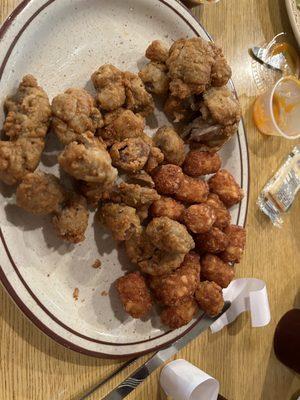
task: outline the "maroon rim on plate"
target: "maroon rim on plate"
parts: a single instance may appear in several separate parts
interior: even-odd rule
[[[28,308],[24,302],[18,295],[6,276],[0,265],[0,280],[11,297],[24,314],[43,332],[49,337],[57,342],[67,348],[86,355],[97,357],[120,358],[126,358],[144,354],[158,350],[167,346],[181,337],[191,330],[199,321],[202,317],[202,315],[190,326],[180,334],[164,343],[143,351],[121,355],[113,355],[86,349],[71,342],[59,335],[49,328]],[[40,308],[55,322],[66,330],[75,335],[91,342],[107,345],[124,346],[139,344],[157,339],[169,333],[170,331],[164,333],[153,338],[137,342],[127,343],[114,343],[97,340],[83,335],[67,326],[51,313],[41,302],[32,291],[24,279],[12,257],[5,240],[2,230],[0,229],[0,237],[7,255],[13,268],[26,290]],[[33,13],[25,23],[14,38],[6,54],[0,67],[0,81],[7,63],[14,48],[22,34],[34,19],[45,9],[57,0],[49,0]],[[3,38],[6,32],[13,22],[23,10],[33,0],[23,0],[14,10],[1,26],[0,31],[0,39]],[[168,7],[180,17],[190,28],[196,36],[200,36],[196,30],[184,16],[179,11],[163,0],[158,0]],[[246,136],[244,134],[247,154],[248,182],[247,202],[246,205],[244,227],[247,220],[249,197],[249,182],[250,178],[248,145]],[[212,37],[208,34],[201,24],[190,11],[190,10],[177,0],[174,0],[183,8],[188,11],[191,16],[203,30],[210,41]],[[243,174],[242,151],[239,133],[238,134],[238,140],[241,168],[241,186],[243,186]],[[237,224],[239,224],[241,209],[240,203],[237,218]],[[235,91],[232,81],[230,81],[232,88]],[[242,121],[244,133],[245,132],[243,120]]]

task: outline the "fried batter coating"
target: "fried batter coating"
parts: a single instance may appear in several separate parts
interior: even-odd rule
[[[239,263],[243,254],[245,248],[246,240],[246,230],[239,226],[234,225],[230,225],[224,231],[227,236],[229,240],[228,246],[226,248],[220,255],[223,260],[227,262]]]
[[[188,232],[185,226],[167,217],[158,217],[160,218],[155,218],[147,225],[146,232],[149,238],[154,245],[161,250],[169,252],[180,253],[187,253],[194,248],[195,245],[193,239]]]
[[[194,113],[190,105],[189,101],[186,101],[174,96],[169,96],[166,101],[164,105],[164,111],[168,118],[175,123],[180,122],[186,122],[191,120],[194,114]]]
[[[169,87],[169,81],[167,68],[164,63],[154,62],[150,62],[143,67],[139,72],[139,76],[143,82],[147,90],[151,93],[158,95],[164,95],[168,93]]]
[[[150,174],[164,161],[164,156],[160,149],[159,148],[154,146],[155,147],[151,147],[149,157],[147,162],[144,168],[147,173]]]
[[[205,277],[205,280],[212,281],[218,284],[222,288],[226,288],[235,277],[235,273],[234,268],[230,266],[219,258],[218,256],[211,254],[206,254],[201,260],[201,277]]]
[[[191,232],[196,233],[204,233],[210,230],[214,223],[216,218],[213,208],[212,208],[206,204],[198,204],[188,207],[183,214],[183,221],[186,226]]]
[[[114,166],[128,172],[136,172],[142,169],[145,165],[148,159],[150,152],[150,147],[142,138],[136,137],[138,138],[133,138],[125,139],[124,141],[116,143],[110,148],[110,153],[112,160]]]
[[[151,176],[146,172],[142,170],[135,173],[127,175],[127,180],[129,183],[138,184],[141,186],[149,187],[150,188],[154,188],[155,185],[153,180]]]
[[[78,136],[87,131],[95,133],[97,129],[103,127],[103,120],[100,111],[96,108],[95,101],[89,93],[83,89],[71,88],[55,97],[52,102],[52,109],[53,115],[52,122],[52,126],[56,134],[61,142],[66,145],[76,140]]]
[[[154,109],[154,102],[152,96],[147,92],[143,82],[142,81],[139,76],[133,73],[126,71],[128,72],[124,72],[124,81],[126,96],[126,108],[145,117],[153,113]]]
[[[52,220],[55,229],[59,237],[68,242],[73,243],[77,243],[81,242],[85,240],[85,232],[87,228],[88,224],[88,215],[87,203],[84,197],[73,194],[61,208],[59,211],[57,211]]]
[[[221,159],[218,153],[207,152],[196,150],[190,150],[186,156],[184,162],[183,167],[183,171],[188,175],[194,177],[198,177],[204,175],[215,173],[221,168]]]
[[[105,203],[100,207],[98,211],[98,215],[100,220],[106,227],[112,231],[112,235],[115,240],[121,241],[130,239],[130,237],[141,229],[139,217],[138,217],[134,208],[121,204],[109,203]]]
[[[170,306],[179,305],[182,301],[188,297],[192,297],[200,280],[200,267],[199,256],[195,253],[191,252],[186,255],[184,260],[180,267],[174,272],[168,275],[160,276],[152,276],[149,281],[150,283],[150,287],[159,303]]]
[[[154,181],[156,190],[161,194],[170,195],[175,194],[179,189],[180,185],[184,178],[184,176],[180,167],[176,165],[171,164],[167,164],[159,167],[154,173],[152,177]]]
[[[160,196],[155,189],[148,188],[135,184],[130,184],[123,182],[118,186],[117,195],[122,203],[126,203],[125,204],[135,208],[139,208],[145,206],[149,207],[152,203],[160,198]]]
[[[222,293],[222,288],[214,282],[204,281],[199,284],[197,288],[195,293],[195,297],[197,301],[200,308],[206,313],[210,316],[217,316],[222,310],[224,306],[224,301]]]
[[[219,170],[213,177],[209,179],[209,187],[212,192],[218,195],[220,199],[225,205],[225,206],[230,207],[240,202],[244,198],[244,193],[231,174],[226,170]]]
[[[205,181],[192,178],[186,175],[185,174],[182,180],[181,180],[178,188],[175,194],[176,199],[188,203],[199,203],[207,201],[208,191],[209,193],[208,185]]]
[[[150,259],[153,255],[155,251],[155,247],[150,241],[146,233],[145,228],[142,228],[134,233],[130,238],[125,241],[125,245],[126,253],[130,261],[135,264],[139,264],[142,260],[143,261]]]
[[[225,250],[228,245],[229,241],[228,236],[223,232],[219,229],[213,226],[209,231],[201,234],[196,234],[195,241],[197,250],[203,253],[207,252],[212,253],[219,253]]]
[[[212,117],[213,121],[223,126],[236,124],[240,121],[241,115],[241,109],[238,101],[230,90],[226,87],[221,87],[219,88],[210,88],[203,96],[205,106],[207,107]]]
[[[180,221],[182,220],[182,216],[185,209],[184,205],[178,202],[174,199],[169,197],[161,196],[161,198],[153,202],[151,206],[150,210],[152,217],[167,217],[173,220],[181,222]]]
[[[230,78],[231,78],[231,73],[232,75],[231,69],[226,60],[223,54],[222,49],[213,43],[211,43],[215,53],[215,61],[213,65],[212,64],[211,77],[211,82],[212,86],[216,86],[218,87],[226,85]]]
[[[156,133],[153,139],[156,146],[163,152],[164,156],[164,161],[170,164],[178,165],[180,166],[183,162],[185,158],[185,149],[183,140],[179,136],[171,127],[164,126],[159,128]]]
[[[179,268],[184,259],[185,254],[179,253],[171,253],[160,250],[156,248],[150,258],[139,262],[138,265],[142,272],[150,275],[157,276],[169,274],[173,271]]]
[[[165,63],[168,57],[169,53],[168,48],[161,41],[157,40],[154,40],[148,47],[146,51],[145,56],[152,61],[157,62]]]
[[[222,230],[228,226],[230,224],[231,218],[230,212],[228,210],[216,194],[212,193],[210,193],[206,202],[206,204],[213,208],[216,218],[216,222],[215,220],[214,226]]]
[[[197,302],[192,298],[188,298],[183,302],[176,306],[171,306],[164,308],[161,314],[161,319],[162,323],[168,326],[172,329],[176,329],[181,327],[189,323],[197,313],[198,307]]]
[[[123,72],[117,68],[110,64],[103,64],[98,70],[93,73],[91,78],[95,88],[98,92],[97,99],[101,108],[107,111],[115,110],[123,106],[125,102],[126,98],[123,76]]]
[[[58,161],[60,165],[65,171],[76,179],[91,182],[98,182],[106,185],[111,183],[117,178],[117,170],[111,166],[111,158],[100,139],[94,137],[92,133],[88,132],[79,137],[76,142],[72,142],[66,146],[62,153],[58,157]]]
[[[58,210],[60,205],[65,200],[65,190],[61,185],[58,178],[51,174],[48,174],[41,171],[37,171],[33,173],[28,173],[23,179],[16,191],[16,201],[18,206],[31,213],[41,215],[45,215]]]
[[[78,181],[77,184],[78,189],[81,194],[85,197],[89,205],[93,206],[91,207],[96,207],[99,201],[108,200],[110,199],[110,194],[113,188],[113,185],[111,184],[104,185],[101,183],[96,182],[92,182]]]
[[[150,293],[147,287],[144,279],[139,272],[134,272],[126,275],[120,278],[116,282],[116,288],[119,294],[121,300],[123,304],[125,311],[129,314],[134,318],[141,318],[146,316],[150,311],[152,307],[152,302],[151,298]]]

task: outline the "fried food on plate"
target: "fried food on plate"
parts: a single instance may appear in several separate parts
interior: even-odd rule
[[[221,48],[215,44],[216,43],[211,42],[211,46],[213,47],[215,54],[215,61],[213,65],[212,64],[211,75],[211,82],[212,86],[214,86],[218,87],[226,85],[229,80],[231,77],[232,72],[230,67],[227,62],[224,56]]]
[[[139,114],[144,117],[145,117],[153,113],[154,109],[154,102],[152,97],[147,91],[145,87],[143,82],[139,76],[133,73],[126,71],[124,74],[124,81],[126,96],[126,108],[133,111],[135,113]]]
[[[219,255],[223,260],[227,262],[239,263],[243,254],[245,248],[246,240],[246,230],[239,226],[233,225],[229,225],[224,231],[227,236],[229,241],[228,245],[224,251]]]
[[[113,145],[110,150],[111,159],[114,166],[123,170],[127,172],[136,172],[141,170],[145,165],[148,159],[150,152],[150,147],[142,138],[138,137],[136,138],[132,138],[126,139],[121,142],[118,142]]]
[[[135,184],[130,184],[123,182],[117,187],[116,196],[119,201],[128,205],[135,208],[139,208],[143,206],[149,206],[156,200],[160,199],[160,196],[155,189],[145,187]]]
[[[156,190],[161,194],[168,195],[176,194],[179,189],[182,180],[183,180],[184,176],[180,167],[176,165],[170,164],[166,164],[161,166],[154,171],[152,177],[154,181]]]
[[[184,172],[188,175],[192,177],[198,177],[204,175],[215,173],[221,168],[221,159],[218,153],[207,152],[198,150],[190,150],[186,156],[182,167]]]
[[[141,229],[140,220],[136,213],[135,209],[126,205],[120,204],[110,203],[106,203],[99,207],[98,214],[99,220],[109,229],[110,229],[115,240],[122,241],[130,239],[130,237]]]
[[[227,227],[230,223],[231,219],[231,216],[229,210],[228,210],[220,199],[218,195],[213,193],[210,193],[207,200],[205,204],[209,205],[214,211],[216,218],[215,222],[214,223],[214,227],[218,228],[222,230]]]
[[[193,318],[196,314],[198,310],[198,306],[196,301],[192,298],[188,298],[180,304],[176,306],[169,306],[164,308],[160,316],[162,323],[168,326],[172,329],[176,329],[181,327],[189,323]]]
[[[34,214],[45,215],[58,210],[60,205],[65,199],[66,194],[64,189],[60,183],[58,178],[51,174],[48,174],[41,171],[37,171],[33,173],[28,173],[23,179],[19,185],[16,192],[16,201],[18,206],[29,212]]]
[[[196,249],[202,253],[208,252],[209,253],[219,253],[225,250],[229,243],[229,239],[227,235],[219,229],[213,226],[209,231],[201,234],[197,234],[195,237]]]
[[[213,208],[212,208],[206,204],[197,204],[189,207],[184,211],[183,216],[183,222],[190,231],[194,233],[204,233],[210,230],[216,220],[216,217]]]
[[[164,95],[168,93],[169,87],[169,82],[168,71],[166,65],[162,63],[158,62],[153,62],[151,61],[142,68],[139,73],[139,76],[143,82],[147,90],[151,93],[158,95]]]
[[[111,184],[103,185],[102,183],[94,182],[78,181],[77,184],[78,191],[85,197],[89,205],[93,206],[91,207],[96,207],[99,201],[105,200],[109,200],[110,198],[110,194],[113,189],[113,184]]]
[[[183,141],[173,128],[166,126],[162,126],[164,127],[159,128],[153,138],[155,145],[163,152],[164,156],[164,161],[169,164],[172,164],[180,166],[183,162],[185,158],[185,149]]]
[[[52,126],[56,134],[61,142],[66,145],[76,140],[78,136],[88,131],[95,133],[97,129],[103,127],[103,121],[101,113],[96,107],[94,98],[84,89],[72,88],[68,89],[62,94],[57,95],[52,102],[52,111],[53,115],[52,122]]]
[[[220,199],[225,205],[225,206],[230,207],[240,202],[244,198],[244,193],[231,174],[226,170],[219,170],[214,176],[209,179],[209,185],[210,191],[218,195]]]
[[[207,198],[209,192],[208,185],[205,181],[196,179],[183,174],[183,179],[180,181],[179,186],[175,194],[176,199],[183,202],[190,203],[197,203],[206,202]]]
[[[214,282],[204,281],[205,282],[200,282],[197,288],[195,293],[195,297],[200,308],[206,313],[210,316],[217,316],[222,310],[224,306],[224,301],[222,293],[222,288]]]
[[[164,111],[168,118],[175,123],[180,122],[188,122],[192,120],[195,113],[195,111],[191,106],[190,98],[188,98],[184,100],[180,99],[177,97],[169,95],[164,105]]]
[[[179,268],[184,259],[185,254],[179,253],[172,253],[168,252],[155,248],[153,253],[151,257],[143,260],[138,263],[138,265],[142,272],[150,275],[157,276],[169,274],[173,271]]]
[[[150,311],[152,307],[152,302],[151,298],[150,293],[147,287],[144,279],[139,272],[134,272],[126,275],[120,278],[116,282],[116,288],[124,307],[125,311],[129,314],[134,318],[141,318],[146,316]]]
[[[138,184],[141,186],[152,188],[154,188],[155,185],[153,180],[151,176],[146,172],[143,170],[141,170],[135,173],[131,173],[127,175],[127,182],[129,183]]]
[[[158,40],[154,40],[148,47],[146,50],[145,56],[152,61],[156,62],[165,63],[168,57],[169,53],[168,49],[163,42],[162,42]]]
[[[173,220],[178,221],[180,222],[182,218],[183,213],[185,209],[185,206],[174,199],[169,197],[163,196],[162,195],[160,199],[154,201],[151,206],[150,210],[152,217],[167,217]]]
[[[142,229],[136,231],[130,238],[125,241],[125,245],[126,253],[129,259],[132,263],[137,264],[142,261],[150,259],[153,255],[155,250],[155,246],[151,243],[147,235],[144,227],[140,228]]]
[[[149,157],[147,163],[146,163],[144,168],[145,170],[148,174],[152,174],[155,170],[164,160],[164,156],[160,149],[157,147],[153,146],[152,148],[151,146]]]
[[[104,184],[110,184],[117,178],[117,170],[112,167],[110,155],[109,155],[100,139],[94,137],[92,133],[88,132],[78,137],[77,141],[72,142],[66,146],[62,153],[58,157],[58,161],[60,165],[65,171],[76,179],[91,182],[98,182]]]
[[[87,228],[88,224],[88,215],[87,203],[84,197],[73,194],[67,200],[60,208],[55,214],[52,219],[52,222],[57,233],[59,237],[68,242],[76,244],[85,240],[85,232]]]
[[[235,277],[235,273],[234,268],[223,261],[218,256],[211,254],[205,254],[201,259],[201,278],[204,278],[205,280],[212,281],[218,284],[222,288],[226,288]]]

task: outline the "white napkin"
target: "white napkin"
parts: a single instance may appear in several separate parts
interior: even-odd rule
[[[267,291],[265,282],[261,280],[253,278],[244,278],[232,281],[228,288],[224,289],[223,292],[224,299],[232,302],[230,307],[215,323],[211,325],[211,331],[214,333],[220,331],[225,326],[232,322],[242,313],[249,310],[251,314],[251,319],[252,327],[261,327],[267,325],[270,321],[271,318]]]

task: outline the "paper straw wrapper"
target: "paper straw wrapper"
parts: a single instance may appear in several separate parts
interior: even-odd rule
[[[219,391],[219,382],[215,379],[190,363],[182,359],[178,359],[167,364],[162,370],[160,377],[160,383],[164,391],[167,395],[172,397],[173,400],[198,400],[202,399],[209,400],[217,400]]]
[[[224,300],[232,303],[230,307],[215,323],[211,325],[211,331],[214,333],[220,331],[225,326],[232,322],[242,313],[250,310],[252,327],[261,327],[266,325],[270,322],[271,318],[268,298],[266,286],[265,282],[261,280],[253,278],[244,278],[232,281],[228,288],[224,289],[223,292]]]

